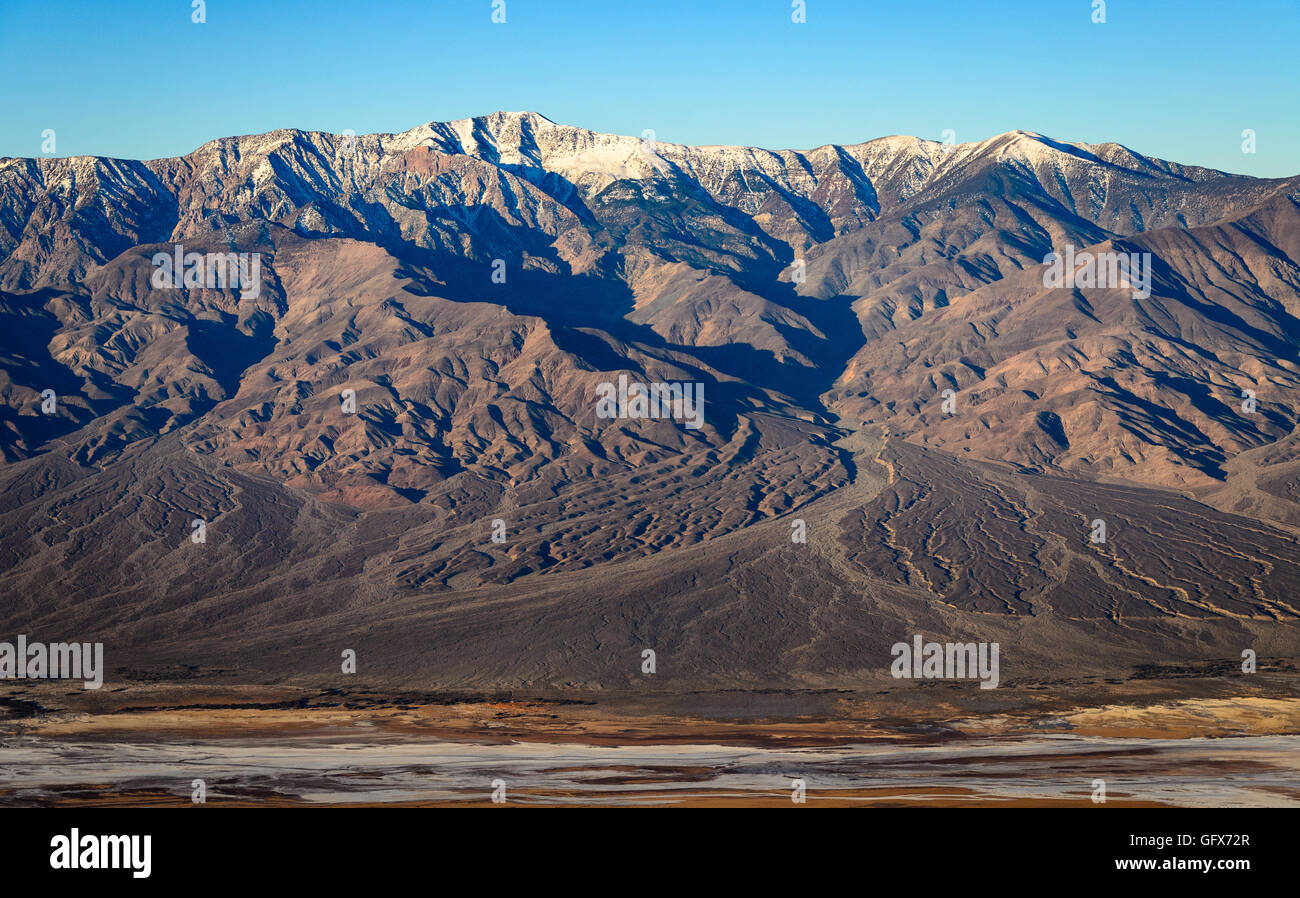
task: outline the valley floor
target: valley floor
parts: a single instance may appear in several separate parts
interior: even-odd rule
[[[1119,683],[1083,681],[1000,690],[996,709],[976,690],[918,687],[863,693],[842,690],[664,695],[496,696],[179,685],[127,686],[100,693],[6,685],[0,695],[0,806],[190,806],[197,780],[202,780],[206,804],[216,806],[492,805],[492,792],[504,785],[506,806],[607,805],[716,806],[786,806],[802,779],[808,806],[1092,806],[1102,780],[1108,806],[1300,807],[1300,676],[1263,673],[1245,689],[1241,678],[1135,679]]]

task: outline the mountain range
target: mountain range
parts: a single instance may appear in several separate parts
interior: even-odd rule
[[[533,112],[498,114],[362,137],[290,130],[211,141],[185,157],[140,161],[87,157],[0,160],[0,611],[15,631],[104,639],[122,677],[236,677],[252,682],[336,677],[339,649],[357,648],[367,675],[395,682],[482,688],[634,688],[644,647],[661,653],[659,681],[682,688],[857,684],[888,674],[889,645],[916,632],[999,640],[1013,678],[1240,656],[1242,649],[1297,656],[1300,499],[1300,178],[1258,179],[1149,158],[1117,144],[1080,145],[1021,131],[960,145],[897,136],[801,151],[674,144],[559,125]],[[704,384],[704,423],[598,416],[597,387],[623,376],[635,382]],[[258,254],[257,286],[157,287],[156,257],[181,252]],[[1050,253],[1148,259],[1150,285],[1047,286]]]

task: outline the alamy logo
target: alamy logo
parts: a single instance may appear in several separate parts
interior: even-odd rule
[[[254,299],[260,295],[260,253],[211,253],[185,252],[182,244],[176,244],[172,253],[157,253],[151,258],[155,269],[151,279],[152,287],[159,289],[226,289],[239,289],[241,298]]]
[[[25,635],[18,635],[16,645],[0,641],[0,679],[81,679],[86,690],[100,689],[103,681],[103,643],[28,643]]]
[[[1131,288],[1133,299],[1144,299],[1150,297],[1151,277],[1151,253],[1077,252],[1072,245],[1066,245],[1064,255],[1053,252],[1044,257],[1043,263],[1048,266],[1043,275],[1043,286],[1047,288]]]
[[[891,666],[893,678],[938,679],[981,679],[980,689],[995,689],[999,682],[999,643],[923,643],[923,637],[917,634],[911,645],[901,642],[893,645],[891,652],[895,659]]]
[[[52,838],[50,844],[53,850],[50,856],[51,869],[132,869],[133,877],[138,879],[149,878],[151,871],[151,836],[103,835],[79,835],[79,830],[73,827],[68,836],[59,835]]]
[[[629,383],[626,375],[620,374],[617,387],[612,382],[603,382],[597,386],[596,414],[598,418],[615,419],[670,418],[684,421],[687,429],[699,429],[703,424],[704,383],[652,383],[648,385],[637,382]]]

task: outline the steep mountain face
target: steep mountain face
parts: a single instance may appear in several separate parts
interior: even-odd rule
[[[1136,299],[1128,289],[1045,289],[1039,268],[1014,273],[970,291],[958,302],[898,325],[888,340],[868,341],[851,361],[829,404],[840,415],[884,423],[925,443],[1030,466],[1055,465],[1080,472],[1206,490],[1226,479],[1226,462],[1244,452],[1282,440],[1295,430],[1300,297],[1300,216],[1293,196],[1279,196],[1240,218],[1222,224],[1189,229],[1164,229],[1125,240],[1109,239],[1087,248],[1090,252],[1151,253],[1152,296]],[[945,415],[933,396],[944,387],[956,391],[959,412]],[[1248,395],[1257,399],[1255,411],[1243,410]]]
[[[30,452],[51,434],[50,422],[31,416],[32,392],[80,382],[66,404],[69,428],[108,408],[115,422],[104,442],[160,433],[249,388],[235,419],[246,421],[301,402],[291,391],[335,389],[362,353],[380,360],[406,342],[412,357],[447,356],[446,347],[423,345],[440,301],[496,306],[459,312],[460,320],[509,314],[491,342],[498,354],[517,339],[552,359],[539,365],[535,392],[514,398],[549,417],[541,429],[562,432],[554,450],[523,427],[524,452],[555,457],[592,434],[575,420],[590,403],[577,384],[545,383],[554,372],[666,366],[661,380],[684,379],[682,363],[713,381],[754,387],[758,405],[807,419],[832,413],[850,428],[872,417],[923,439],[990,457],[1181,485],[1207,485],[1233,453],[1278,440],[1295,424],[1283,393],[1293,375],[1296,276],[1293,228],[1298,181],[1262,181],[1148,159],[1116,145],[1076,146],[1021,132],[958,147],[899,137],[800,152],[728,147],[687,147],[557,125],[534,113],[496,115],[359,138],[288,131],[214,141],[187,157],[142,163],[97,159],[4,160],[0,165],[0,276],[6,318],[51,339],[13,347],[9,399],[10,458]],[[1034,291],[1045,254],[1069,244],[1084,248],[1142,236],[1122,248],[1155,254],[1159,275],[1150,310],[1106,291]],[[198,251],[259,248],[268,255],[262,295],[250,301],[217,291],[152,291],[148,258],[178,242]],[[455,417],[447,402],[490,418],[493,399],[479,387],[419,387],[410,395],[373,381],[393,395],[371,411],[376,428],[403,415]],[[457,458],[508,453],[485,435],[463,439],[447,418],[433,438],[418,422],[387,451],[399,455],[407,437],[427,451],[425,477],[455,468]],[[259,396],[239,375],[301,358],[314,370]],[[922,412],[942,387],[973,391],[970,416],[934,421]],[[1220,407],[1247,386],[1269,396],[1258,419],[1224,420]],[[1090,447],[1099,423],[1143,419],[1125,445]],[[1243,343],[1229,359],[1179,361],[1188,342],[1217,356],[1220,340]],[[1114,363],[1114,353],[1130,353],[1131,334],[1154,358]],[[1015,384],[1005,373],[1025,364],[1050,370]],[[1136,366],[1141,384],[1094,382]],[[318,450],[303,463],[338,467],[333,451]],[[302,249],[326,236],[368,244],[371,251],[345,243]],[[1104,317],[1078,310],[1093,301],[1109,306]],[[1037,331],[1056,345],[1020,346]],[[979,432],[997,434],[999,445],[980,448]],[[1136,412],[1143,401],[1172,409]]]
[[[932,600],[960,614],[1060,617],[1133,628],[1131,650],[1184,631],[1135,619],[1289,620],[1297,611],[1280,595],[1300,560],[1290,528],[1300,524],[1296,386],[1300,387],[1300,179],[1260,180],[1151,159],[1114,144],[1074,145],[1021,131],[955,147],[901,136],[798,152],[686,146],[559,125],[533,113],[502,113],[387,135],[346,136],[290,131],[215,140],[183,158],[134,162],[96,158],[0,160],[0,433],[6,609],[14,620],[56,621],[29,598],[49,589],[94,608],[124,641],[142,642],[160,615],[205,627],[221,607],[232,622],[310,620],[312,606],[350,619],[436,592],[477,627],[509,583],[525,617],[553,603],[549,576],[591,593],[600,620],[651,626],[617,600],[619,567],[682,551],[681,608],[650,617],[685,640],[692,616],[740,606],[709,600],[729,540],[782,531],[797,514],[819,522],[819,560],[805,571],[810,603],[857,589],[877,597],[855,623],[844,606],[812,626],[859,627]],[[1220,559],[1193,552],[1183,563],[1226,574],[1209,586],[1176,582],[1156,547],[1173,519],[1128,500],[1119,484],[1157,490],[1200,530],[1178,538],[1216,540],[1247,527],[1259,542]],[[618,380],[703,386],[702,421],[601,416],[599,389]],[[257,254],[255,284],[159,285],[155,258],[181,253]],[[1150,281],[1048,286],[1046,256],[1135,253]],[[228,522],[246,549],[210,547],[222,567],[197,595],[186,539],[191,518]],[[1107,554],[1075,543],[1109,506],[1130,543]],[[810,672],[818,668],[826,629],[789,644]],[[753,546],[752,568],[773,577],[791,559]],[[724,577],[742,598],[767,589],[733,572]],[[562,627],[545,637],[569,647],[591,637]],[[456,623],[435,632],[491,651]],[[540,681],[558,675],[554,656],[523,673]],[[766,676],[748,647],[734,657],[756,678]],[[493,520],[507,522],[506,542],[487,539]],[[713,643],[689,636],[701,667]]]

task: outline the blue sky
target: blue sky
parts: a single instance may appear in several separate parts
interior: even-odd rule
[[[1260,176],[1300,174],[1300,0],[1109,0],[1104,24],[1092,24],[1092,0],[907,2],[807,0],[806,24],[791,23],[791,0],[506,0],[506,24],[492,24],[492,0],[381,2],[207,0],[207,24],[191,23],[191,0],[0,0],[0,155],[40,156],[42,131],[55,129],[58,155],[89,154],[142,158],[185,154],[210,138],[290,127],[331,131],[400,131],[427,121],[530,108],[557,121],[614,133],[637,134],[652,127],[661,141],[801,148],[902,133],[937,139],[950,128],[963,143],[1018,128],[1085,143],[1115,140],[1148,155]],[[1243,154],[1241,131],[1256,131],[1256,154]]]

